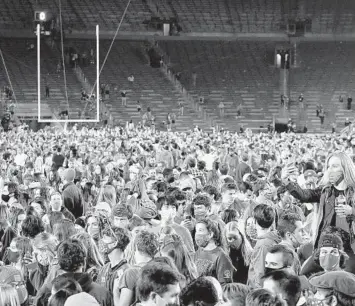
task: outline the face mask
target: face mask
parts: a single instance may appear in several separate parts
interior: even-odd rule
[[[317,299],[313,297],[314,298],[308,298],[307,301],[306,305],[309,306],[327,306],[330,304],[326,301],[330,298],[326,298],[322,300]]]
[[[172,215],[170,211],[164,210],[162,210],[160,214],[162,219],[166,220],[170,220]]]
[[[9,195],[5,195],[3,193],[1,197],[3,201],[7,203],[9,201],[10,197]]]
[[[342,171],[338,171],[336,172],[330,172],[329,175],[329,182],[334,185],[338,185],[344,178],[343,172]]]
[[[277,269],[273,269],[268,267],[265,267],[264,270],[264,275],[265,275],[271,272],[275,271],[279,271],[286,268],[287,267],[282,267]]]
[[[50,259],[47,253],[46,252],[42,252],[38,254],[37,255],[37,261],[40,265],[45,266],[49,266],[50,262]]]
[[[17,252],[11,251],[9,248],[8,253],[8,259],[10,262],[11,263],[17,263],[19,259],[20,255],[19,252]]]
[[[206,212],[204,211],[200,211],[196,212],[195,210],[194,215],[196,219],[196,220],[200,220],[205,218],[206,216]]]
[[[340,260],[340,256],[339,255],[337,256],[332,254],[328,254],[324,256],[320,256],[319,259],[321,267],[326,271],[332,271],[338,265]]]
[[[89,227],[88,230],[89,235],[94,239],[97,239],[99,236],[99,230],[100,229],[96,228]]]
[[[169,177],[167,181],[168,184],[169,182],[169,184],[173,183],[175,179],[173,178],[175,177]]]
[[[198,247],[202,247],[203,248],[207,246],[210,240],[210,238],[208,234],[196,234],[195,236],[195,240]]]

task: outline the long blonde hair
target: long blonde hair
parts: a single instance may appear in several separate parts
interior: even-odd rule
[[[18,294],[15,288],[7,284],[0,284],[0,305],[5,306],[21,306]]]
[[[346,153],[340,152],[334,152],[336,153],[332,153],[327,157],[324,168],[324,175],[319,184],[321,186],[325,186],[329,185],[329,175],[327,169],[329,161],[332,157],[335,157],[340,159],[341,165],[343,171],[344,177],[344,181],[347,187],[351,187],[350,186],[355,188],[355,166],[352,160]]]
[[[238,227],[238,222],[234,221],[232,221],[225,225],[223,236],[226,238],[227,234],[227,232],[236,232],[236,231],[241,235],[242,239],[241,251],[244,261],[247,266],[250,264],[251,257],[253,250],[253,249],[250,243],[244,233],[244,231],[240,230],[239,225]]]

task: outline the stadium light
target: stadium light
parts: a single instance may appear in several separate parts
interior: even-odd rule
[[[41,21],[45,21],[46,19],[46,13],[44,12],[40,12],[39,15],[39,20]]]

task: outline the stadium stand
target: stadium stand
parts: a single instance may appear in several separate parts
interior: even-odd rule
[[[183,103],[185,107],[184,116],[179,116],[176,121],[177,129],[184,129],[191,128],[196,125],[206,128],[210,125],[201,118],[199,119],[197,114],[188,103],[185,102],[181,94],[167,79],[163,74],[160,69],[151,68],[148,64],[148,59],[145,54],[146,43],[142,41],[116,41],[113,47],[100,77],[100,83],[110,84],[110,98],[104,102],[108,107],[116,120],[120,120],[125,122],[131,119],[137,121],[140,119],[140,115],[137,111],[137,101],[140,101],[142,106],[142,114],[150,107],[158,125],[165,121],[168,112],[178,114],[179,102]],[[84,40],[71,42],[71,45],[76,47],[79,53],[92,48],[94,44],[94,41]],[[94,84],[96,77],[96,71],[93,65],[82,68],[91,84]],[[107,53],[111,41],[102,41],[100,45],[101,63]],[[120,93],[123,90],[127,91],[127,107],[122,106]],[[128,77],[133,75],[135,79],[133,83],[128,81]]]
[[[2,39],[0,45],[2,49],[16,97],[18,103],[37,103],[37,64],[36,41],[33,39]],[[51,49],[46,43],[42,43],[41,48],[42,62],[41,60],[42,90],[42,103],[47,105],[55,112],[66,110],[68,106],[66,98],[63,76],[62,74],[57,74],[56,68],[60,58],[60,53],[54,49]],[[69,110],[73,118],[79,118],[78,113],[83,107],[80,103],[81,85],[78,81],[73,71],[68,66],[67,71],[67,82],[69,106]],[[45,99],[45,87],[47,84],[50,89],[50,99]],[[3,79],[7,79],[3,67],[0,71]],[[35,49],[31,50],[28,49],[32,43]]]

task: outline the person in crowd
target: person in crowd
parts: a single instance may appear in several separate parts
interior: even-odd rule
[[[351,110],[352,100],[352,98],[350,94],[349,93],[347,100],[347,109],[350,110]]]
[[[187,283],[191,282],[198,277],[197,268],[192,257],[191,253],[189,253],[187,249],[183,239],[179,236],[175,234],[170,234],[163,237],[162,244],[160,248],[160,255],[168,257],[172,259],[179,272],[185,277]]]
[[[316,189],[301,189],[297,183],[289,181],[290,170],[286,167],[283,168],[282,179],[284,184],[293,197],[298,198],[301,202],[312,203],[316,203],[320,206],[317,206],[313,216],[312,229],[313,242],[316,248],[318,245],[320,235],[325,228],[329,226],[337,226],[353,234],[352,226],[353,207],[353,198],[355,183],[355,167],[349,156],[342,152],[337,152],[329,155],[325,163],[326,167],[326,171],[319,185]]]
[[[273,271],[263,276],[263,288],[270,291],[273,294],[281,297],[283,301],[285,301],[288,306],[296,306],[301,298],[301,283],[297,275],[290,274],[285,271]]]
[[[156,235],[147,231],[140,231],[134,239],[134,248],[135,266],[128,268],[122,275],[119,280],[118,287],[119,300],[117,305],[128,306],[132,304],[136,299],[136,282],[140,272],[143,266],[144,266],[155,257],[159,250],[158,240]]]
[[[236,221],[232,221],[225,226],[224,232],[225,238],[227,242],[229,249],[229,256],[235,269],[233,275],[233,281],[239,283],[246,284],[247,282],[249,266],[253,249],[252,248],[249,242],[244,235],[239,229],[238,223]]]
[[[97,279],[97,283],[108,289],[113,295],[115,305],[118,305],[119,297],[118,283],[120,279],[123,274],[129,267],[129,265],[124,257],[124,252],[130,240],[129,239],[128,234],[125,229],[116,227],[111,230],[109,228],[104,234],[102,241],[104,245],[103,253],[108,256],[109,262],[99,269]]]
[[[309,297],[308,302],[309,305],[318,305],[321,303],[324,305],[350,305],[354,304],[355,300],[355,295],[353,289],[355,285],[355,277],[354,275],[344,271],[331,271],[312,278],[310,280],[311,285],[316,289],[316,293],[312,296]]]
[[[264,270],[265,258],[268,251],[268,248],[276,244],[280,243],[280,239],[278,235],[272,230],[275,222],[275,210],[271,207],[265,204],[259,204],[254,208],[253,212],[253,216],[255,223],[257,233],[257,237],[256,244],[253,250],[249,267],[248,278],[248,285],[253,288],[257,288],[261,287],[261,278],[264,274]]]
[[[100,305],[110,306],[113,305],[113,301],[112,296],[109,291],[105,288],[92,281],[91,276],[85,272],[85,268],[87,256],[87,251],[84,246],[81,242],[75,239],[70,239],[63,242],[59,245],[57,252],[58,260],[58,264],[60,268],[62,275],[68,278],[74,278],[80,285],[84,292],[88,293],[92,296],[98,301]]]
[[[199,275],[210,273],[217,278],[220,283],[223,284],[233,282],[233,273],[235,269],[229,257],[224,250],[224,246],[222,240],[222,234],[216,222],[208,219],[197,220],[196,226],[195,241],[198,247],[198,249],[195,254],[195,260]]]
[[[254,289],[253,291],[249,292],[246,298],[246,302],[245,305],[252,306],[262,306],[269,305],[280,306],[284,306],[285,304],[283,300],[278,296],[273,295],[271,292],[265,289]]]
[[[64,171],[63,178],[63,184],[64,182],[62,197],[63,195],[63,203],[64,207],[68,209],[74,216],[76,218],[80,218],[83,214],[83,204],[82,195],[80,190],[74,183],[75,174],[75,170],[71,168],[69,168]]]
[[[186,287],[181,290],[180,297],[180,304],[183,306],[188,306],[209,305],[213,305],[213,306],[217,305],[219,301],[218,298],[218,293],[213,283],[203,276],[201,276],[187,285]]]
[[[301,218],[298,214],[287,211],[284,211],[278,219],[277,230],[281,240],[280,244],[286,245],[294,251],[296,252],[297,248],[298,248],[308,242],[310,238],[307,232],[304,227],[304,225]]]
[[[179,295],[181,291],[180,284],[180,278],[179,274],[172,269],[166,264],[149,263],[144,267],[142,269],[136,286],[137,298],[142,306],[147,305],[179,305]]]

